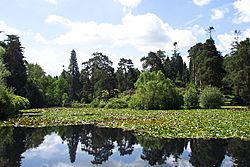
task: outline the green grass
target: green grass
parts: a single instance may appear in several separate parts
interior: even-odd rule
[[[146,135],[171,138],[239,138],[247,140],[250,140],[250,110],[245,108],[237,109],[213,109],[207,110],[203,109],[195,110],[143,110],[121,109],[101,109],[85,108],[81,109],[77,108],[49,108],[47,109],[41,109],[23,110],[21,115],[15,118],[11,118],[5,121],[0,121],[0,126],[19,126],[30,127],[53,126],[71,125],[92,124],[99,126],[117,127],[129,130],[133,130],[139,135]]]

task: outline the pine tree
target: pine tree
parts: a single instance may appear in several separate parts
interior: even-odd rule
[[[15,35],[7,35],[7,40],[5,40],[6,44],[6,48],[5,49],[6,51],[4,55],[4,63],[7,69],[10,73],[11,74],[7,77],[6,78],[7,86],[10,87],[14,88],[15,94],[19,95],[23,95],[25,94],[25,90],[24,89],[27,79],[26,68],[24,60],[23,51],[24,48],[21,46],[21,42],[19,41],[19,37]]]
[[[81,90],[81,86],[79,78],[80,78],[80,74],[77,62],[77,59],[75,50],[72,50],[70,59],[70,63],[68,69],[69,69],[68,73],[69,89],[69,96],[71,100],[79,100],[79,98]]]
[[[208,85],[214,86],[217,87],[221,87],[222,85],[222,80],[225,74],[225,72],[223,66],[223,58],[220,53],[217,50],[213,39],[207,39],[205,43],[204,44],[200,43],[196,44],[195,46],[191,47],[189,51],[190,63],[190,67],[191,81],[193,81],[198,88],[203,88]]]

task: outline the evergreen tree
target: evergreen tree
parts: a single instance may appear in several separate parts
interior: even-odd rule
[[[226,78],[228,83],[232,83],[232,85],[234,92],[236,96],[241,98],[245,104],[248,104],[250,108],[250,39],[248,38],[245,40],[240,42],[235,48],[236,49],[232,51],[231,55],[226,58],[225,66],[227,73],[227,74]]]
[[[5,85],[5,81],[4,83],[6,77],[10,75],[10,73],[6,68],[3,60],[3,56],[5,52],[4,48],[0,46],[0,85]]]
[[[225,72],[223,68],[223,58],[220,53],[217,50],[213,39],[208,39],[204,44],[200,43],[199,43],[194,46],[190,48],[189,52],[190,62],[190,67],[191,79],[195,84],[198,88],[203,88],[207,85],[209,85],[217,87],[221,87],[222,85],[222,80],[225,74]]]
[[[72,50],[70,59],[70,63],[68,68],[69,70],[68,75],[69,73],[69,96],[71,100],[79,100],[79,98],[81,90],[81,86],[79,78],[80,78],[80,74],[77,62],[77,59],[75,50]]]
[[[109,60],[108,56],[104,55],[101,53],[96,52],[92,54],[93,57],[86,62],[82,62],[84,67],[82,73],[82,77],[87,79],[85,85],[83,85],[83,92],[87,93],[91,93],[92,94],[84,95],[92,98],[95,97],[101,98],[103,92],[107,92],[108,99],[109,98],[113,96],[114,96],[114,91],[116,87],[116,80],[114,72],[114,68],[112,66],[112,61]]]
[[[138,71],[132,66],[134,66],[132,61],[129,59],[127,59],[121,58],[119,63],[118,64],[118,69],[116,73],[117,84],[119,91],[123,92],[122,91],[134,89],[134,84],[137,80],[139,76],[138,75]]]
[[[165,52],[160,50],[155,53],[156,52],[149,52],[147,57],[143,57],[141,58],[142,66],[144,70],[148,70],[150,72],[156,71],[160,71],[164,72],[164,70],[163,63],[166,56],[165,57]]]
[[[14,88],[16,94],[19,95],[24,95],[25,91],[24,92],[24,87],[26,83],[27,79],[26,68],[24,61],[23,51],[23,47],[21,46],[21,42],[19,41],[19,37],[15,35],[9,35],[6,37],[8,37],[6,41],[5,39],[6,45],[5,51],[6,49],[6,51],[4,55],[4,63],[7,69],[10,73],[11,74],[7,77],[6,78],[7,86],[10,87]]]

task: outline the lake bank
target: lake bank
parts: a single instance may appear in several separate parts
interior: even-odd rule
[[[34,109],[21,111],[21,115],[15,118],[11,118],[0,122],[0,126],[9,126],[32,127],[60,126],[73,125],[93,124],[99,126],[104,126],[116,128],[121,128],[134,131],[139,135],[148,135],[157,137],[172,138],[240,138],[246,140],[250,140],[250,109],[211,109],[207,110],[205,109],[183,110],[143,110],[121,109],[78,108],[49,108],[47,109]]]

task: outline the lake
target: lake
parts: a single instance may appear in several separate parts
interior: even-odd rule
[[[241,166],[245,167],[250,166],[250,142],[237,139],[211,139],[207,140],[203,139],[171,139],[157,138],[146,136],[139,136],[130,131],[124,131],[121,129],[101,128],[93,125],[85,125],[83,126],[49,127],[43,128],[0,127],[0,167],[7,167],[77,167],[100,166],[110,167],[114,166],[127,167],[162,166],[185,166],[183,167],[195,166],[199,167],[212,166]]]

